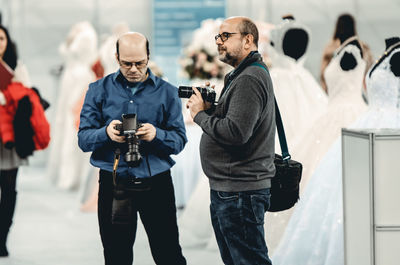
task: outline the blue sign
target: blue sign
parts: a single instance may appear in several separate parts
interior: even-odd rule
[[[177,73],[179,69],[178,61],[183,47],[190,43],[193,31],[200,27],[202,21],[211,18],[213,19],[225,17],[225,5],[226,0],[153,0],[153,46],[152,57],[160,67],[170,82],[176,85],[177,77]]]

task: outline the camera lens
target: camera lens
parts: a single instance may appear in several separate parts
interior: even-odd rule
[[[181,98],[190,98],[193,93],[193,91],[192,87],[186,86],[179,86],[178,91],[178,96]]]
[[[196,87],[199,91],[202,96],[203,100],[209,102],[214,103],[215,101],[216,96],[216,92],[212,89],[208,87]],[[178,96],[181,98],[190,98],[191,96],[194,92],[191,86],[179,86],[178,91]]]
[[[141,161],[141,157],[140,153],[136,152],[130,153],[131,152],[127,152],[125,155],[125,160],[129,167],[135,167],[139,166]]]
[[[139,141],[138,137],[135,135],[135,131],[126,135],[126,140],[128,149],[125,155],[125,160],[129,167],[138,167],[141,161],[141,156],[139,150]]]

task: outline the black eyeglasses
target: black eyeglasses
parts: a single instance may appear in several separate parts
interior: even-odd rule
[[[147,61],[133,62],[129,62],[121,60],[120,59],[120,63],[122,67],[128,69],[132,68],[132,67],[134,64],[137,69],[141,69],[145,67],[146,66],[148,62]]]
[[[221,39],[221,41],[224,42],[228,40],[231,36],[231,35],[235,34],[239,34],[246,35],[249,33],[245,32],[242,33],[238,32],[232,32],[234,33],[228,32],[223,32],[223,33],[215,35],[215,41],[217,41],[220,37]]]

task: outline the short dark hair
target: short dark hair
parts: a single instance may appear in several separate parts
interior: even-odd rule
[[[257,48],[258,46],[259,35],[257,27],[254,22],[247,18],[243,18],[243,20],[239,23],[238,28],[241,34],[249,34],[253,35],[254,40],[253,41]]]
[[[357,35],[356,27],[356,23],[354,18],[352,15],[348,14],[343,14],[338,17],[334,34],[333,39],[339,39],[342,43],[349,38],[353,36]]]
[[[5,63],[7,63],[8,66],[14,70],[15,70],[17,63],[18,58],[17,53],[16,45],[15,44],[11,39],[9,34],[7,28],[0,24],[0,30],[3,30],[6,36],[7,40],[7,45],[4,53],[2,58]]]
[[[146,48],[147,56],[149,59],[150,51],[149,46],[149,42],[147,38],[146,39]],[[116,50],[117,56],[119,59],[119,38],[116,43]]]

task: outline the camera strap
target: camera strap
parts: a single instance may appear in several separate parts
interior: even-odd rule
[[[115,187],[117,184],[116,180],[117,170],[120,158],[120,154],[121,152],[119,148],[118,147],[115,151],[114,156],[113,173],[113,182]]]
[[[221,93],[219,100],[226,94],[235,78],[247,67],[256,62],[262,61],[261,55],[256,51],[253,51],[249,53],[249,54],[235,69],[228,74],[227,78]]]

